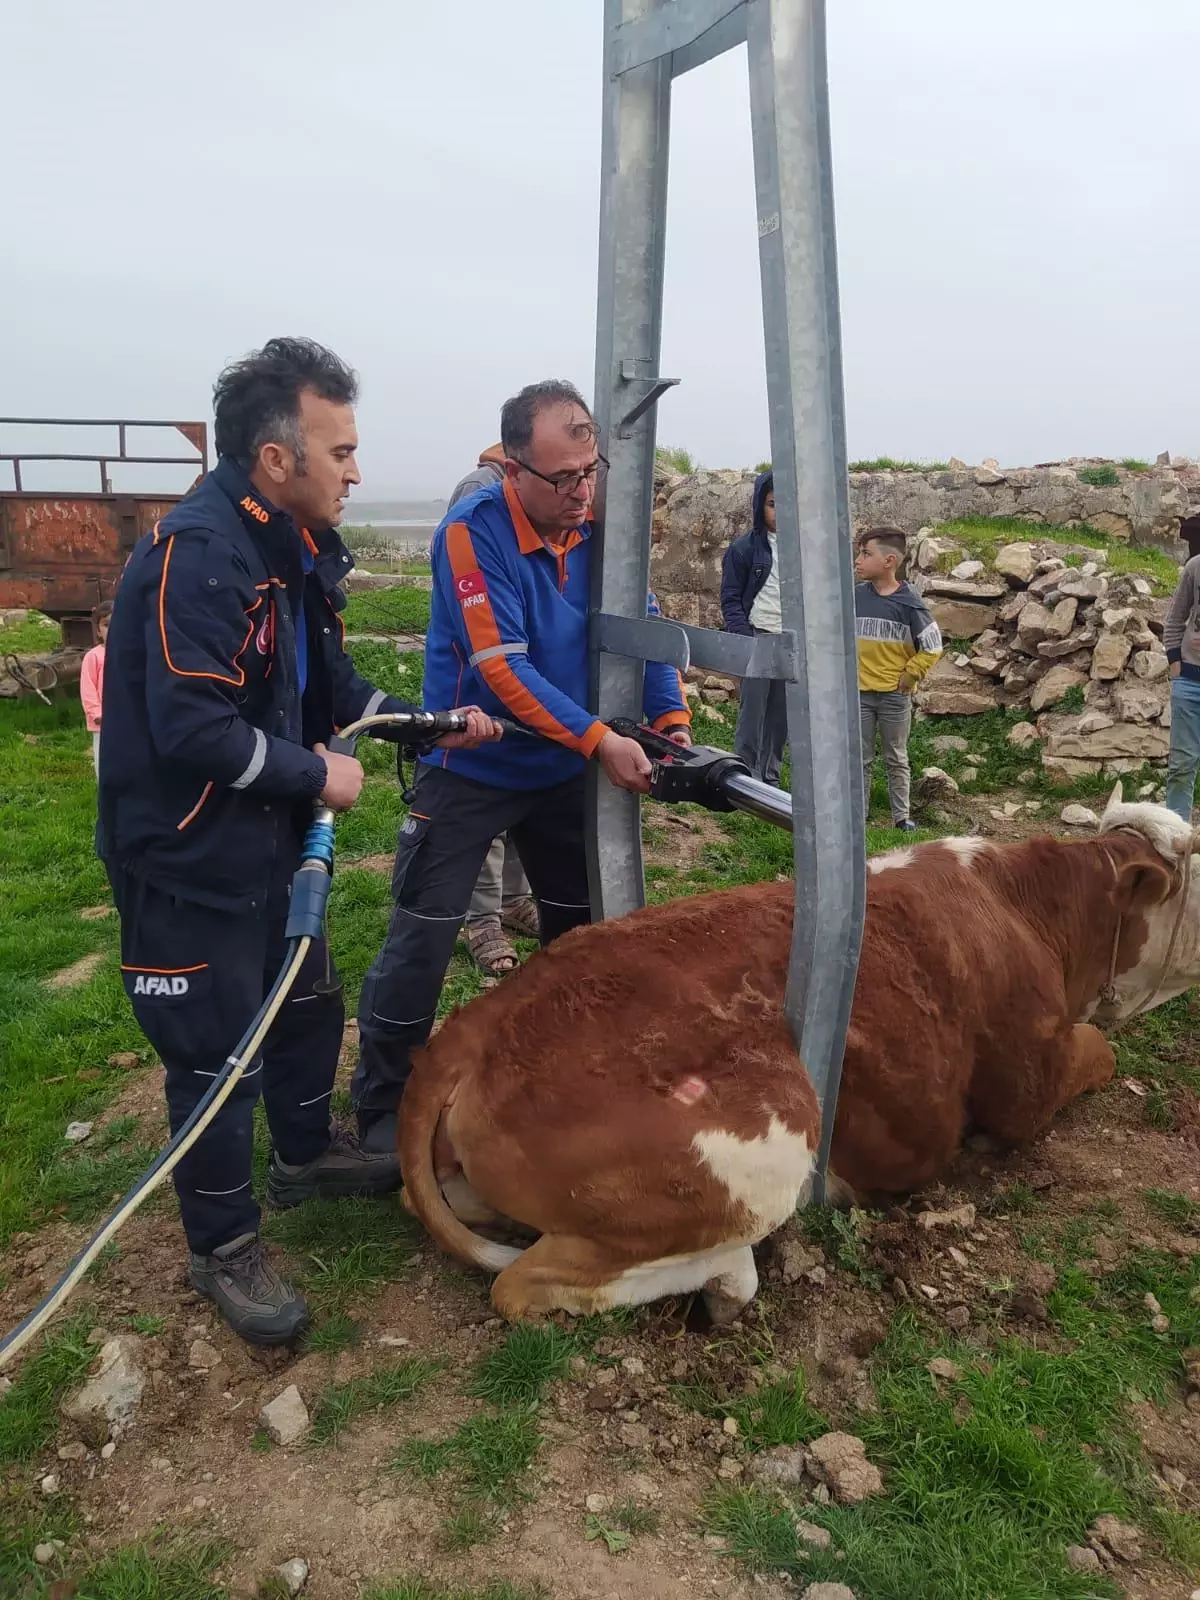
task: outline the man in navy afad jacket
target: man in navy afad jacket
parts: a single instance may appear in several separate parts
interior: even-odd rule
[[[752,531],[733,540],[725,552],[722,571],[721,602],[725,630],[748,636],[782,631],[773,477],[769,470],[757,476],[752,496]],[[776,786],[787,738],[786,689],[783,681],[745,678],[741,681],[734,750],[758,779]]]
[[[221,374],[215,392],[217,466],[133,549],[116,597],[107,646],[97,839],[121,918],[122,976],[139,1024],[163,1061],[172,1133],[188,1118],[257,1012],[282,964],[290,882],[317,796],[337,811],[353,806],[364,780],[358,760],[325,750],[332,732],[369,713],[415,709],[376,690],[356,673],[343,648],[338,581],[353,563],[333,530],[357,473],[354,374],[333,354],[305,340],[275,340]],[[269,1266],[258,1237],[259,1210],[251,1189],[254,1104],[263,1092],[273,1147],[267,1181],[268,1198],[285,1207],[313,1197],[386,1192],[400,1182],[395,1153],[366,1154],[330,1120],[330,1100],[343,1029],[341,986],[323,941],[315,941],[261,1053],[174,1175],[190,1253],[189,1278],[243,1338],[259,1344],[287,1343],[307,1324],[305,1303]],[[468,733],[444,743],[476,743],[499,733],[488,717],[473,713]]]

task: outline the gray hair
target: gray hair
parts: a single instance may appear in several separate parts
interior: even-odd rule
[[[512,457],[530,447],[536,417],[543,411],[553,406],[570,405],[582,409],[589,421],[573,425],[572,431],[581,439],[586,435],[594,439],[597,431],[590,408],[576,386],[567,381],[551,379],[528,385],[504,403],[501,411],[500,426],[502,448],[507,456]]]

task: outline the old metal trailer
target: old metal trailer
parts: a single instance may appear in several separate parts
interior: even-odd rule
[[[44,450],[0,449],[0,462],[11,470],[12,488],[0,488],[0,609],[29,607],[43,612],[62,623],[64,645],[86,647],[92,643],[91,613],[100,602],[111,597],[133,545],[187,492],[123,492],[114,489],[111,469],[115,466],[193,468],[195,483],[208,469],[207,423],[125,419],[77,419],[0,417],[0,429],[116,429],[115,449],[97,454]],[[45,463],[92,463],[99,469],[99,489],[94,491],[28,488],[22,468]],[[129,430],[174,429],[193,449],[189,455],[143,455],[130,448]]]

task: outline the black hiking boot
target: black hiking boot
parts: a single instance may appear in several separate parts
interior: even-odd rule
[[[398,1173],[398,1114],[386,1113],[371,1115],[359,1114],[359,1143],[362,1150],[373,1155],[390,1154],[396,1158]]]
[[[267,1260],[264,1245],[256,1234],[245,1234],[208,1255],[191,1254],[188,1271],[189,1282],[196,1291],[214,1303],[233,1331],[250,1344],[271,1346],[293,1342],[308,1326],[308,1309],[302,1297],[277,1275]]]
[[[267,1201],[279,1208],[292,1207],[314,1198],[329,1199],[338,1197],[388,1194],[400,1187],[401,1175],[394,1135],[390,1146],[383,1150],[361,1145],[352,1131],[332,1124],[330,1145],[322,1154],[301,1167],[287,1167],[273,1151],[269,1164],[266,1187]]]

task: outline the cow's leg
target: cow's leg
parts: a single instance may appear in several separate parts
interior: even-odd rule
[[[724,1326],[734,1321],[756,1293],[759,1281],[752,1249],[748,1245],[742,1249],[723,1273],[708,1280],[703,1287],[703,1300],[714,1326]]]
[[[705,1250],[633,1264],[617,1262],[603,1247],[582,1238],[560,1235],[543,1235],[497,1276],[492,1289],[492,1304],[508,1320],[537,1319],[556,1309],[576,1315],[589,1315],[622,1306],[642,1305],[669,1296],[704,1292],[715,1321],[733,1319],[757,1289],[757,1276],[750,1247],[738,1244],[721,1245]]]
[[[485,1203],[460,1170],[441,1181],[440,1186],[444,1199],[457,1218],[467,1226],[504,1226],[510,1221]]]
[[[491,1302],[500,1315],[509,1321],[538,1320],[556,1309],[583,1316],[609,1307],[602,1293],[603,1287],[616,1273],[615,1264],[591,1241],[565,1235],[544,1234],[496,1277],[492,1287]]]
[[[1091,1024],[1078,1024],[1046,1045],[1040,1057],[1026,1065],[1019,1082],[997,1071],[990,1072],[986,1092],[973,1096],[972,1105],[980,1129],[1001,1139],[1019,1143],[1030,1141],[1047,1127],[1059,1111],[1084,1092],[1101,1087],[1111,1079],[1115,1066],[1114,1052],[1102,1033]]]

